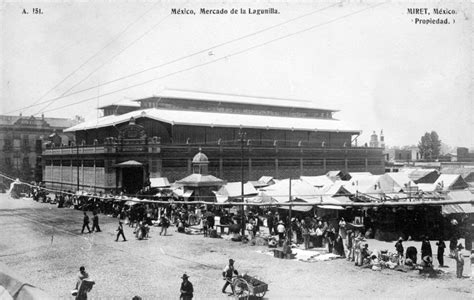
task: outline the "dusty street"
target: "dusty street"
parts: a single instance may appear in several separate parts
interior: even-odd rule
[[[90,299],[131,299],[135,294],[147,299],[175,299],[179,298],[180,277],[185,272],[189,275],[195,291],[195,299],[231,299],[220,292],[223,284],[221,272],[229,258],[234,258],[239,272],[258,277],[270,285],[265,299],[337,299],[343,298],[362,299],[472,299],[472,282],[469,278],[455,279],[455,261],[445,256],[445,263],[450,267],[444,269],[447,273],[436,279],[426,278],[413,271],[406,273],[385,269],[380,272],[358,268],[343,259],[321,262],[308,263],[292,260],[281,260],[256,252],[267,248],[245,245],[225,240],[205,238],[201,235],[186,235],[175,232],[174,227],[169,227],[168,236],[159,236],[160,227],[151,227],[151,239],[138,241],[132,234],[132,228],[124,226],[127,242],[114,242],[118,220],[104,215],[99,216],[102,233],[81,234],[82,212],[66,208],[59,209],[54,205],[35,202],[29,199],[14,200],[0,193],[0,225],[2,229],[0,244],[0,260],[35,285],[60,299],[72,299],[70,292],[74,286],[79,267],[83,264],[96,284],[89,296]],[[369,239],[369,248],[394,250],[394,243],[385,243]],[[465,257],[464,276],[471,274],[469,258]],[[420,248],[420,242],[405,242],[405,247],[412,245]],[[436,246],[432,240],[432,251],[436,254]]]

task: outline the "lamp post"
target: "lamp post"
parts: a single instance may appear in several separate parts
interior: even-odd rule
[[[241,196],[242,205],[241,208],[241,233],[243,237],[245,234],[245,227],[244,204],[243,206],[244,200],[244,172],[243,161],[244,157],[243,153],[244,149],[244,138],[246,134],[246,133],[241,130],[243,129],[240,129],[238,134],[240,138],[241,146]]]

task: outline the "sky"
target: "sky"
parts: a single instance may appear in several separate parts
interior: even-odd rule
[[[2,30],[0,60],[1,74],[0,114],[44,115],[48,117],[73,117],[78,114],[89,120],[99,116],[98,106],[151,96],[163,88],[181,89],[234,94],[309,100],[320,106],[340,110],[334,116],[363,131],[358,143],[368,142],[372,132],[383,130],[388,146],[415,145],[426,131],[437,131],[442,141],[451,146],[474,147],[474,101],[472,95],[472,5],[467,1],[459,3],[439,2],[440,6],[416,2],[357,1],[313,3],[306,1],[287,2],[283,1],[166,1],[104,2],[70,1],[63,3],[40,2],[33,4],[17,1],[3,2],[1,22]],[[451,24],[415,24],[414,19],[447,18]],[[279,13],[263,15],[249,14],[249,9],[275,8]],[[449,15],[434,15],[432,9],[437,7],[454,9],[457,13]],[[200,8],[227,9],[227,14],[200,14]],[[431,15],[409,15],[407,8],[427,8]],[[192,9],[196,14],[172,14],[172,8]],[[33,14],[33,8],[40,8],[43,14]],[[229,13],[235,7],[239,14]]]

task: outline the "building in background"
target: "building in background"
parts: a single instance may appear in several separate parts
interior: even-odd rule
[[[374,130],[372,134],[370,139],[369,146],[370,147],[376,148],[379,147],[379,143],[378,136]]]
[[[361,132],[334,118],[335,109],[315,107],[308,101],[255,97],[176,90],[163,90],[159,95],[134,101],[140,106],[128,105],[103,107],[104,117],[79,124],[66,130],[74,134],[78,142],[75,146],[43,150],[44,180],[48,186],[58,188],[138,191],[150,178],[167,177],[171,182],[180,179],[191,173],[191,161],[200,148],[208,156],[209,162],[208,170],[210,174],[227,181],[242,181],[256,180],[262,176],[283,178],[325,174],[328,170],[369,171],[375,174],[384,173],[384,160],[382,149],[378,147],[355,147],[355,141]]]
[[[469,152],[469,149],[464,147],[458,147],[457,150],[457,159],[455,159],[459,162],[474,162],[474,154],[473,152]]]
[[[37,169],[37,162],[42,150],[42,144],[49,141],[51,139],[58,144],[58,139],[63,143],[68,144],[73,136],[72,134],[63,132],[64,129],[78,124],[84,120],[77,116],[75,119],[55,118],[36,117],[32,116],[29,117],[20,115],[19,116],[5,115],[0,115],[0,170],[7,175],[20,178],[23,180],[34,181],[32,180],[40,181],[42,172],[41,167]]]

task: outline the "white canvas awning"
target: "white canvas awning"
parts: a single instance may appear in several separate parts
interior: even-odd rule
[[[194,192],[193,190],[185,189],[181,188],[177,188],[173,190],[173,194],[179,197],[181,197],[185,199],[186,200],[190,198]]]
[[[321,205],[317,207],[324,209],[337,210],[344,210],[344,207],[336,205]]]
[[[237,198],[242,196],[242,187],[241,182],[229,182],[223,186],[215,193],[217,198],[218,202],[222,202],[226,201],[230,198]],[[251,183],[248,182],[244,184],[243,196],[246,197],[257,196],[258,192]]]
[[[466,204],[457,204],[443,205],[442,208],[442,214],[450,214],[457,213],[470,214],[474,213],[474,205],[469,203],[464,203]],[[474,200],[474,194],[467,190],[462,190],[460,191],[452,191],[447,194],[446,199],[447,200],[454,200],[452,201],[461,200]]]
[[[158,178],[150,178],[150,187],[153,188],[161,188],[170,187],[170,184],[167,178],[165,177],[160,177]]]

